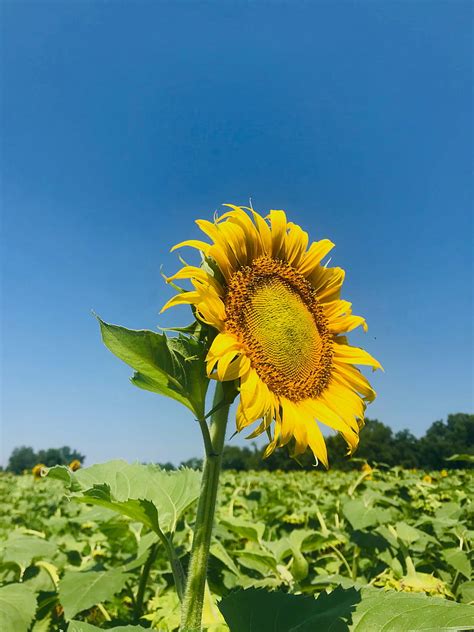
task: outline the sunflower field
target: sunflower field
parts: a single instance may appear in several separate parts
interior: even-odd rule
[[[365,467],[353,472],[222,473],[208,569],[202,627],[213,632],[319,631],[395,632],[413,630],[469,630],[474,628],[474,582],[472,578],[473,470],[431,473],[394,469],[387,471]],[[99,629],[176,631],[180,623],[180,578],[189,561],[201,473],[187,469],[169,473],[152,466],[113,461],[74,471],[63,466],[50,469],[47,476],[1,474],[0,489],[3,514],[0,524],[1,551],[0,628],[3,632],[91,632]]]

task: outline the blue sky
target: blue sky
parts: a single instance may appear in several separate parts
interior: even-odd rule
[[[352,335],[353,344],[362,344],[382,361],[387,373],[373,376],[379,399],[367,411],[397,429],[408,428],[418,435],[449,412],[472,412],[472,246],[470,153],[472,133],[470,81],[472,5],[468,2],[162,2],[3,3],[2,8],[2,256],[3,260],[2,373],[2,452],[4,463],[15,445],[26,444],[38,448],[68,444],[86,454],[89,463],[116,457],[176,462],[202,452],[197,425],[179,405],[129,385],[130,370],[102,347],[92,308],[106,320],[137,329],[188,322],[186,309],[158,316],[159,309],[171,293],[160,278],[160,265],[169,274],[179,266],[169,246],[199,233],[192,220],[209,216],[225,202],[252,203],[256,209],[282,208],[315,239],[330,237],[336,244],[331,263],[347,269],[344,295],[369,322],[369,333]]]

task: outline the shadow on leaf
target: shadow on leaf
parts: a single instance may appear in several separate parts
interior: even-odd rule
[[[279,592],[268,592],[253,588],[233,593],[220,602],[219,608],[232,632],[314,632],[314,630],[324,630],[328,632],[349,632],[352,621],[352,615],[357,605],[361,600],[360,592],[354,588],[346,589],[338,588],[329,594],[325,592],[321,593],[317,599],[301,595],[295,595]]]

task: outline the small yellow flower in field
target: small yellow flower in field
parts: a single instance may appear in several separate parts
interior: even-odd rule
[[[81,468],[81,463],[78,459],[74,459],[69,465],[69,469],[74,472]]]
[[[442,469],[440,473],[440,475],[443,479],[444,478],[448,476],[448,471],[446,469]]]
[[[32,473],[35,479],[40,479],[42,476],[42,469],[46,467],[44,464],[40,463],[38,464],[36,464],[32,469]]]
[[[432,482],[432,478],[429,474],[425,474],[422,479],[424,483],[431,484]]]
[[[259,420],[263,420],[249,438],[268,432],[271,440],[263,456],[269,456],[276,448],[291,443],[293,456],[301,454],[309,447],[317,458],[327,467],[328,461],[325,441],[316,419],[343,434],[351,452],[356,449],[367,403],[373,401],[376,395],[370,384],[355,365],[368,365],[374,369],[381,368],[380,363],[364,350],[349,345],[345,334],[360,326],[367,329],[364,318],[352,314],[351,303],[339,298],[345,274],[341,268],[331,268],[320,263],[335,245],[326,238],[309,245],[308,234],[287,219],[284,211],[272,209],[266,219],[252,209],[227,204],[232,209],[214,221],[197,220],[197,225],[212,240],[211,244],[197,240],[184,241],[172,249],[189,246],[203,252],[205,262],[199,267],[187,265],[168,280],[190,279],[195,289],[175,295],[162,309],[181,304],[191,304],[198,319],[214,328],[217,333],[207,355],[208,376],[221,381],[238,381],[240,393],[236,422],[238,432]]]

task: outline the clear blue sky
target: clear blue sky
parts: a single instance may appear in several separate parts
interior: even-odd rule
[[[472,247],[470,151],[471,139],[472,5],[470,1],[412,2],[20,2],[2,3],[2,76],[3,338],[2,449],[4,462],[15,445],[26,444],[38,448],[68,444],[86,454],[89,463],[115,457],[176,462],[202,452],[197,425],[179,405],[129,385],[130,370],[102,347],[92,308],[106,320],[139,329],[189,320],[185,309],[159,317],[158,311],[171,292],[160,279],[160,265],[170,274],[179,264],[168,248],[181,239],[198,236],[195,217],[209,217],[224,202],[247,203],[250,196],[256,209],[283,208],[315,238],[329,237],[336,243],[332,263],[348,270],[344,294],[368,320],[370,333],[352,336],[354,344],[364,344],[383,364],[387,372],[373,377],[379,398],[367,411],[398,430],[406,427],[419,436],[433,421],[453,412],[472,411]]]

